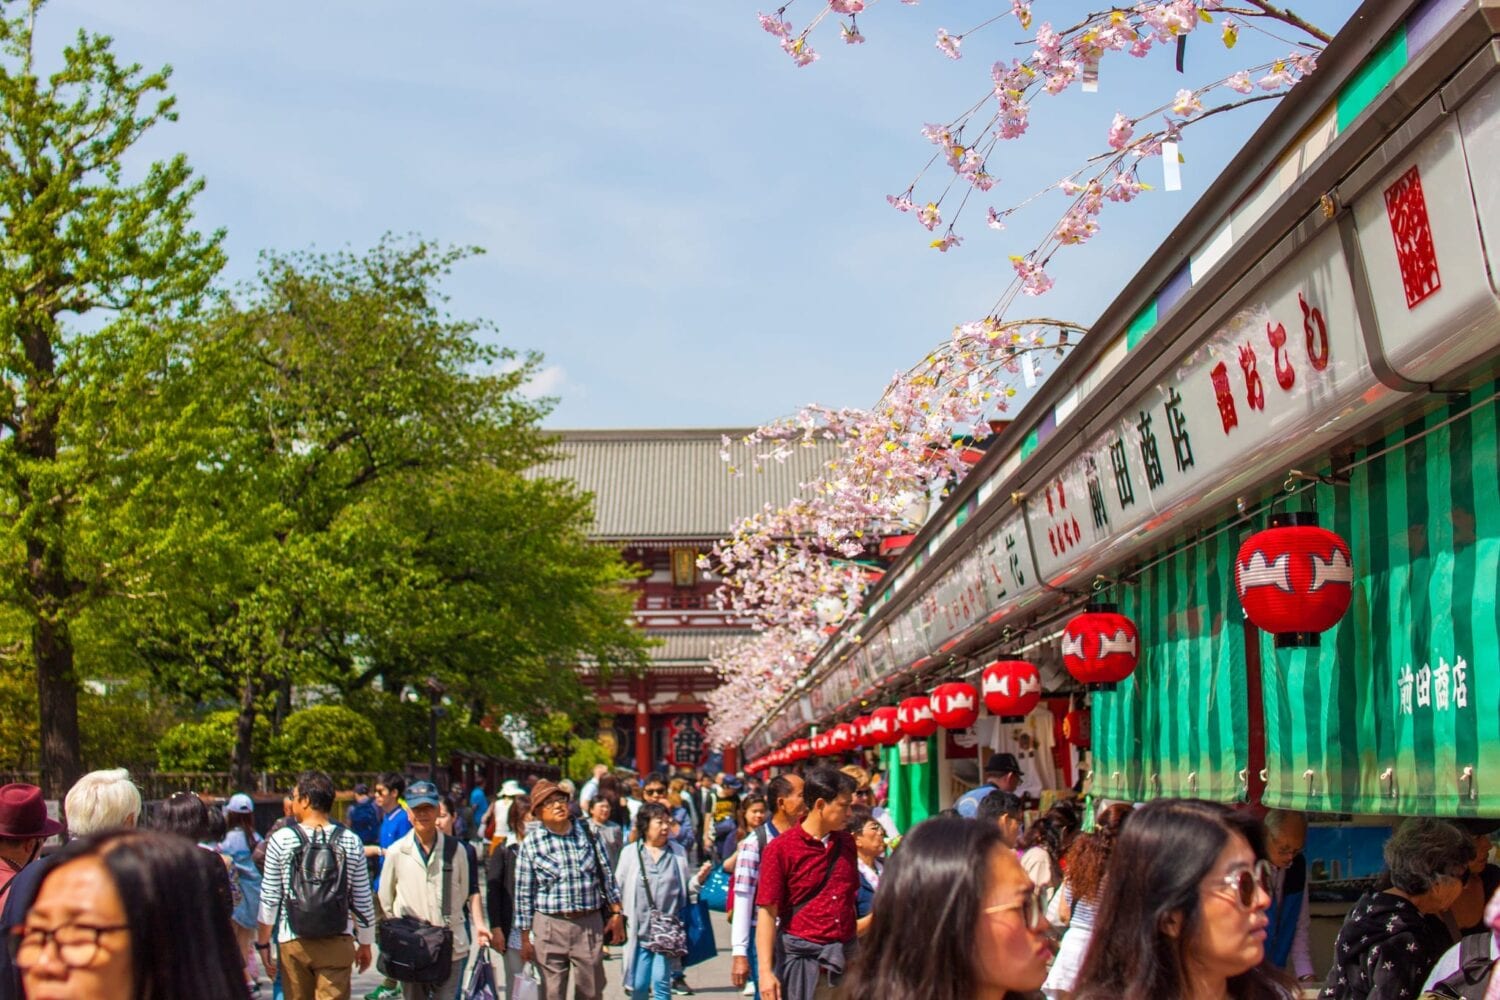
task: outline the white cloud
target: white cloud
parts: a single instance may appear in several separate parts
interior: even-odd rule
[[[520,391],[525,398],[534,399],[547,396],[561,396],[564,388],[568,386],[567,374],[564,366],[555,364],[543,367],[530,379]]]

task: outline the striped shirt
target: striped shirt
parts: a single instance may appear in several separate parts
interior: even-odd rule
[[[748,956],[757,917],[755,902],[761,856],[760,839],[754,831],[749,831],[738,844],[732,888],[733,906],[733,918],[731,922],[732,956]],[[779,833],[773,822],[768,819],[764,826],[768,842]]]
[[[592,850],[582,822],[574,820],[566,834],[556,834],[540,823],[530,828],[518,851],[515,897],[515,927],[530,931],[535,913],[551,914],[576,913],[600,909],[605,900],[618,905],[620,895],[602,843],[594,840],[596,850]],[[598,882],[601,868],[604,874],[603,896]]]
[[[275,941],[281,943],[294,939],[282,903],[291,886],[293,856],[300,844],[296,832],[289,827],[278,830],[268,838],[258,921],[274,927]],[[351,918],[345,932],[354,935],[361,944],[373,944],[375,916],[367,865],[364,860],[364,846],[359,837],[348,828],[340,827],[334,845],[350,890]],[[311,842],[315,834],[325,836],[334,827],[314,827],[302,824],[303,832]]]

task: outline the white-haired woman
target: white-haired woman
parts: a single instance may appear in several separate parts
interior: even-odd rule
[[[64,810],[70,837],[78,838],[111,829],[136,827],[142,808],[142,796],[125,768],[92,771],[81,777],[68,792],[64,801]]]

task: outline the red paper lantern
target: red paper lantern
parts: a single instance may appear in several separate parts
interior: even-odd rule
[[[939,686],[931,693],[930,702],[935,720],[945,729],[965,729],[974,725],[979,713],[979,692],[973,685],[963,682],[949,682]]]
[[[1071,675],[1092,690],[1112,690],[1118,682],[1130,676],[1138,664],[1138,631],[1133,621],[1118,612],[1114,604],[1090,604],[1084,613],[1072,619],[1065,628],[1062,643],[1064,665]]]
[[[806,738],[802,738],[792,742],[788,747],[790,753],[789,762],[795,762],[809,759],[812,755],[812,741]]]
[[[814,734],[810,740],[810,746],[811,756],[820,757],[828,756],[830,752],[829,743],[830,737],[827,731]]]
[[[1035,709],[1040,700],[1042,688],[1039,672],[1033,664],[1020,660],[1000,660],[987,665],[983,671],[981,681],[984,704],[990,712],[1008,722],[1021,719]]]
[[[899,709],[894,706],[884,706],[874,710],[871,714],[867,730],[868,737],[874,744],[882,746],[892,746],[899,742],[903,735],[899,720]]]
[[[854,748],[862,748],[872,745],[868,727],[871,718],[868,714],[857,718],[850,724],[854,734]]]
[[[1353,574],[1351,553],[1347,542],[1333,532],[1319,527],[1313,514],[1300,512],[1272,515],[1270,528],[1251,535],[1241,546],[1235,562],[1235,584],[1248,619],[1259,628],[1274,635],[1277,648],[1318,646],[1320,633],[1332,629],[1345,614],[1351,602]]]
[[[934,718],[929,698],[924,695],[903,700],[898,711],[898,725],[903,735],[917,739],[924,739],[936,732],[938,725]]]
[[[1089,712],[1084,710],[1072,710],[1063,718],[1062,727],[1064,739],[1070,744],[1075,747],[1086,749],[1091,745],[1091,716]]]
[[[829,739],[828,743],[830,754],[835,755],[844,753],[852,749],[854,744],[854,738],[852,727],[847,723],[840,723],[832,728],[829,732]]]

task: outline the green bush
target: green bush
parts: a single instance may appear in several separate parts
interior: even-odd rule
[[[571,753],[567,761],[566,776],[576,782],[581,783],[591,778],[594,765],[603,764],[610,767],[614,767],[614,759],[606,746],[596,739],[587,738],[574,741]]]
[[[385,764],[387,751],[374,725],[363,715],[342,705],[327,704],[310,707],[291,713],[283,724],[281,734],[272,743],[266,759],[269,769],[283,771],[321,770],[331,772],[377,770]]]
[[[201,721],[181,723],[167,730],[157,743],[157,762],[160,769],[166,771],[221,771],[229,769],[235,743],[238,713],[233,709],[209,713]],[[267,728],[258,715],[252,735],[252,752],[258,762],[268,734]]]

